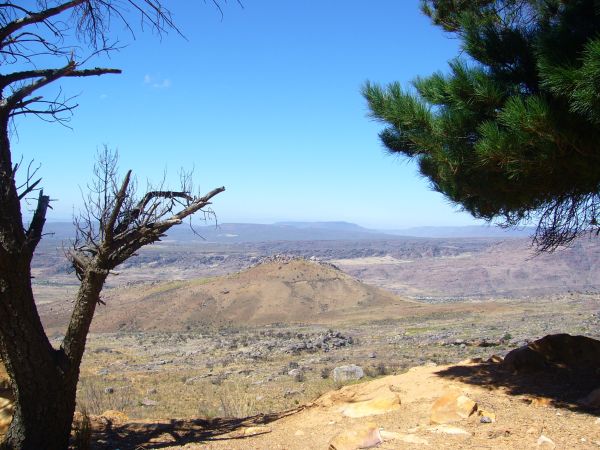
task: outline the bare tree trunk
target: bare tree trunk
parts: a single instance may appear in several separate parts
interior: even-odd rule
[[[73,415],[75,408],[76,384],[66,383],[62,377],[56,375],[56,371],[51,369],[46,372],[35,367],[36,373],[29,379],[29,383],[22,382],[16,395],[16,407],[12,422],[5,439],[5,443],[0,444],[0,448],[14,450],[27,450],[31,449],[48,450],[65,450],[68,445]],[[54,378],[45,378],[45,375],[54,375]]]
[[[21,211],[10,158],[7,118],[0,118],[0,319],[0,354],[10,377],[16,402],[13,420],[1,448],[12,449],[63,449],[67,447],[75,401],[76,380],[67,376],[69,364],[63,356],[63,352],[54,350],[46,336],[36,308],[32,291],[30,265],[33,249],[20,221]]]

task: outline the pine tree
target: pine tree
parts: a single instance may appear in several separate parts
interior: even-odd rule
[[[388,151],[416,159],[421,173],[431,181],[432,188],[479,219],[498,220],[509,226],[536,220],[538,225],[534,241],[540,250],[553,250],[587,232],[600,230],[600,2],[592,0],[422,0],[422,9],[435,25],[458,36],[462,43],[463,56],[451,61],[447,72],[416,78],[410,87],[404,88],[398,83],[382,86],[367,82],[363,89],[372,117],[387,124],[380,137]]]

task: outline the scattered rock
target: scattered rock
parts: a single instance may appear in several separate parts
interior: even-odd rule
[[[341,432],[334,436],[329,445],[329,450],[349,450],[366,449],[375,447],[383,442],[379,427],[372,423],[366,423],[368,424],[354,426],[353,429]]]
[[[549,438],[541,434],[537,441],[537,446],[538,448],[547,449],[554,449],[556,448],[556,444]]]
[[[143,406],[154,406],[158,405],[158,403],[157,401],[145,398],[139,402]]]
[[[342,383],[344,382],[358,380],[364,377],[364,372],[362,367],[352,364],[353,365],[342,366],[336,367],[333,371],[333,380],[337,383]]]
[[[499,364],[503,362],[504,360],[505,359],[498,355],[493,354],[487,361],[488,363],[492,363]]]
[[[110,387],[106,387],[104,390],[104,393],[107,394],[113,394],[114,392],[114,388]]]
[[[477,403],[458,392],[449,392],[438,399],[433,405],[431,410],[430,419],[430,424],[446,424],[456,422],[469,417],[477,410]]]
[[[480,409],[478,410],[478,414],[480,417],[480,422],[483,423],[492,423],[496,422],[496,417],[495,413],[488,411]]]
[[[298,368],[296,368],[288,371],[287,373],[290,377],[295,378],[300,377],[303,373],[302,369]]]

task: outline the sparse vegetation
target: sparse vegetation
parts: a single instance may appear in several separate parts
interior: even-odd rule
[[[125,383],[116,387],[108,386],[96,376],[82,378],[78,388],[77,403],[79,407],[80,411],[95,415],[99,415],[107,410],[126,411],[134,404],[134,393],[130,383]]]

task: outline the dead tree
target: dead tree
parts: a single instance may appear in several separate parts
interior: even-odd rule
[[[41,0],[26,2],[8,1],[0,3],[0,180],[0,355],[7,368],[16,400],[15,416],[0,449],[63,449],[67,447],[75,404],[75,394],[86,337],[104,282],[110,271],[145,245],[156,241],[170,228],[205,207],[223,188],[216,189],[203,196],[194,196],[186,189],[175,191],[155,190],[147,193],[135,203],[130,171],[116,189],[113,177],[104,193],[105,199],[97,213],[79,222],[79,239],[69,255],[81,284],[66,335],[60,348],[54,349],[45,333],[36,307],[32,290],[30,266],[34,252],[42,236],[50,197],[39,189],[40,181],[30,173],[23,184],[16,183],[16,175],[22,165],[12,160],[10,141],[15,118],[30,115],[62,123],[68,121],[76,104],[60,90],[48,99],[39,91],[67,77],[76,78],[120,73],[119,69],[85,66],[94,55],[112,51],[119,46],[109,38],[109,26],[119,22],[133,33],[130,20],[158,34],[177,29],[169,12],[160,0]],[[37,193],[33,216],[29,224],[23,222],[22,201]],[[55,60],[56,67],[39,67]]]

